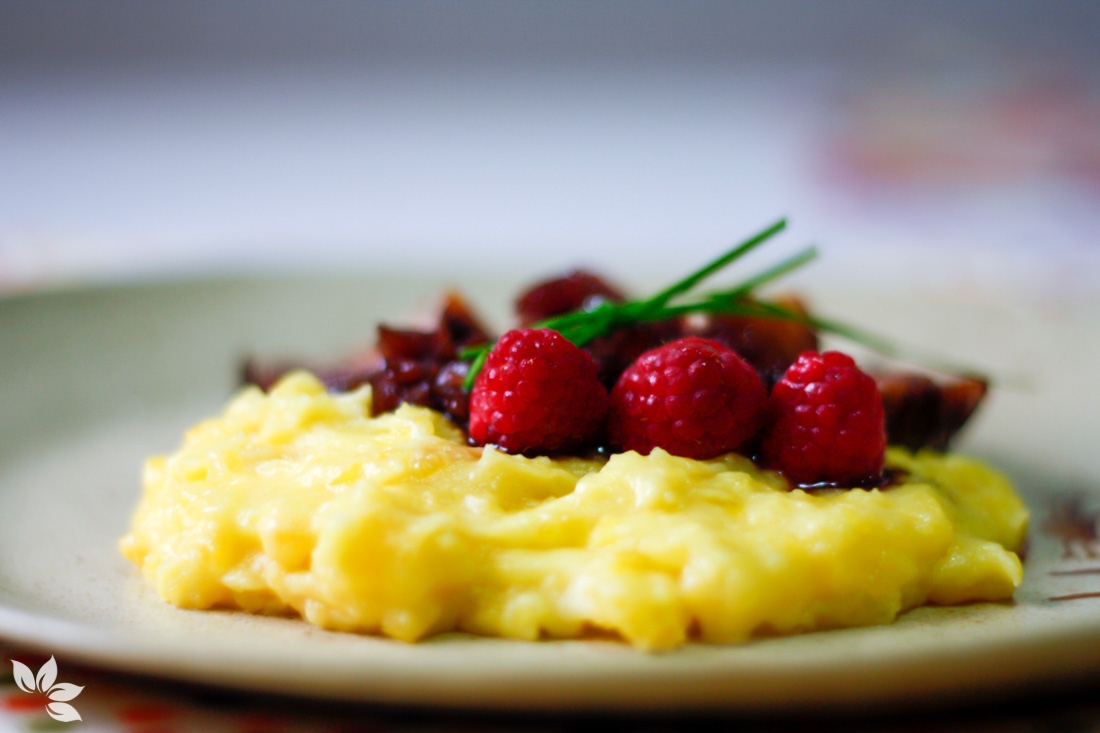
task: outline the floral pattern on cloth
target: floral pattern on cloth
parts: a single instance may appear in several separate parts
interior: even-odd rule
[[[73,731],[103,733],[403,733],[424,732],[489,733],[569,731],[585,723],[597,724],[606,733],[625,731],[668,732],[682,730],[685,724],[700,733],[736,730],[740,733],[802,733],[808,727],[805,717],[790,721],[725,717],[615,716],[610,712],[586,721],[575,716],[505,715],[361,705],[258,694],[181,683],[116,672],[74,663],[0,642],[0,733],[35,733],[41,731]],[[813,724],[816,731],[848,731],[867,733],[961,733],[980,730],[984,733],[1049,733],[1069,731],[1100,731],[1100,689],[1086,689],[1069,696],[1046,697],[978,708],[925,713],[909,711],[899,717],[844,719],[826,718]],[[63,694],[71,694],[74,687],[84,688],[68,699],[81,718],[69,723],[48,714],[49,692],[62,685]],[[31,692],[27,677],[20,678],[20,667],[37,672]]]

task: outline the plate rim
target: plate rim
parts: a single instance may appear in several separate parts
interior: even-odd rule
[[[192,650],[184,669],[170,669],[172,660],[155,656],[179,646],[153,643],[145,634],[130,634],[78,620],[28,610],[19,606],[19,588],[0,588],[0,638],[120,670],[245,689],[351,701],[408,704],[429,707],[460,707],[476,709],[504,709],[508,703],[483,691],[482,697],[430,697],[389,687],[358,692],[350,688],[312,688],[297,676],[230,676],[233,666],[222,666],[212,679],[211,668],[199,665],[204,656]],[[1000,660],[1005,652],[1027,650],[1046,655],[1032,658],[1032,667],[985,663],[967,678],[967,684],[959,688],[956,682],[930,680],[928,689],[951,698],[951,693],[993,692],[989,687],[1035,680],[1037,660],[1046,660],[1039,670],[1046,679],[1053,680],[1062,674],[1043,647],[1075,652],[1074,658],[1091,669],[1100,668],[1100,618],[1077,617],[1061,620],[1059,625],[1045,625],[1026,637],[997,642],[990,639],[974,648],[953,649],[953,659],[960,664],[970,659]],[[67,297],[109,293],[151,293],[173,288],[230,287],[241,282],[276,287],[285,283],[318,283],[344,280],[361,281],[378,279],[379,274],[322,272],[296,275],[282,273],[252,277],[224,276],[186,278],[146,283],[99,284],[34,294],[34,304],[53,302],[57,296]],[[593,709],[611,703],[640,710],[661,708],[775,711],[796,702],[809,705],[810,699],[771,696],[753,701],[743,694],[718,701],[683,695],[679,687],[664,693],[656,687],[647,698],[630,702],[609,700],[590,690],[572,701],[574,705]],[[933,650],[923,649],[892,659],[896,666],[944,658]],[[562,702],[547,689],[545,698],[527,699],[519,709],[556,709]],[[851,708],[875,703],[862,695],[858,700],[822,699],[816,701],[822,708]],[[912,688],[879,689],[877,701],[886,703],[913,696]],[[722,666],[720,661],[690,673],[712,674]],[[866,673],[883,670],[884,663],[864,661]],[[647,654],[627,647],[630,659]],[[27,305],[32,300],[19,293],[14,300]],[[0,310],[14,299],[0,296]],[[590,642],[566,641],[552,644],[583,645]],[[685,669],[665,663],[680,674]],[[403,644],[381,638],[383,644]],[[767,638],[747,643],[768,643]],[[801,673],[814,671],[809,664]],[[287,681],[301,685],[287,687]]]

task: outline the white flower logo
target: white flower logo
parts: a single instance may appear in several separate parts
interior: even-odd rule
[[[13,659],[12,662],[16,684],[22,691],[30,693],[39,692],[46,694],[50,701],[46,706],[47,713],[55,720],[62,722],[73,722],[83,720],[76,709],[67,702],[76,698],[82,691],[84,687],[66,683],[54,684],[57,676],[57,665],[52,655],[35,676],[27,666]]]

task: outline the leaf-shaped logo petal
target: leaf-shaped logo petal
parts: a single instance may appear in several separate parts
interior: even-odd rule
[[[52,655],[51,657],[39,670],[36,680],[37,687],[39,691],[45,692],[53,686],[56,680],[57,674],[57,667],[55,659]]]
[[[48,691],[48,698],[53,701],[62,702],[70,701],[77,697],[82,691],[84,687],[68,683],[59,683]]]
[[[47,712],[53,719],[62,722],[69,722],[82,721],[81,717],[75,708],[67,703],[63,702],[53,702],[46,705]]]
[[[27,666],[13,659],[12,662],[16,684],[23,692],[32,693],[36,691],[35,686],[35,679],[33,674]]]

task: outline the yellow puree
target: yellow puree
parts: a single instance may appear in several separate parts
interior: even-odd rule
[[[1019,549],[1028,516],[1006,479],[979,463],[959,456],[889,450],[888,464],[910,472],[906,483],[886,489],[805,493],[735,454],[712,462],[627,452],[603,461],[532,459],[466,446],[461,433],[439,413],[411,405],[371,419],[369,388],[343,395],[329,395],[314,377],[301,371],[285,378],[268,396],[253,387],[242,390],[223,415],[192,428],[178,452],[146,462],[143,496],[121,548],[165,600],[184,608],[235,607],[258,613],[296,613],[323,628],[383,634],[409,642],[447,629],[527,639],[612,632],[643,649],[670,649],[692,638],[719,643],[742,641],[751,635],[884,623],[917,604],[1008,599],[1022,578]]]

